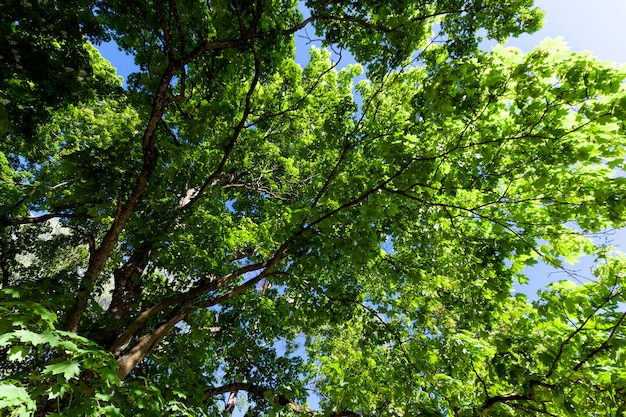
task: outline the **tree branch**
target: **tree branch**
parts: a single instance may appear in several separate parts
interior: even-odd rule
[[[595,315],[605,305],[613,298],[617,295],[616,294],[612,294],[592,311],[585,319],[559,346],[558,352],[553,361],[545,377],[547,379],[551,377],[554,372],[563,353],[565,348],[573,338],[581,332],[582,332],[585,326]],[[622,321],[626,315],[625,313],[619,320],[617,325],[619,325]],[[613,335],[617,328],[618,327],[614,327],[609,338]],[[580,363],[575,366],[579,369],[578,365],[582,366],[582,364]],[[582,362],[588,360],[586,357]],[[589,359],[592,357],[589,355]]]
[[[140,314],[130,326],[123,332],[109,349],[118,359],[118,376],[122,379],[128,375],[132,370],[162,339],[177,323],[196,310],[220,304],[242,293],[253,286],[271,273],[275,265],[282,259],[290,242],[289,238],[274,254],[269,260],[256,264],[240,268],[232,273],[225,276],[218,280],[212,281],[208,284],[199,286],[179,295],[166,299]],[[137,341],[128,352],[123,353],[130,343],[135,335],[145,323],[150,318],[167,307],[176,304],[182,305],[172,313],[170,317]],[[195,304],[191,301],[198,296],[220,288],[235,278],[251,271],[263,269],[259,274],[233,289],[210,300]]]
[[[218,289],[222,287],[232,280],[246,273],[255,271],[266,267],[268,262],[262,262],[256,264],[244,266],[216,280],[210,280],[206,283],[195,286],[185,292],[163,299],[158,303],[140,313],[134,320],[108,349],[117,356],[121,355],[123,351],[130,343],[135,335],[145,324],[148,320],[169,307],[185,303],[199,296]]]
[[[252,96],[260,79],[261,67],[260,59],[253,44],[249,44],[254,58],[254,66],[255,68],[254,77],[247,91],[245,99],[245,106],[243,114],[239,122],[235,127],[233,134],[229,142],[226,146],[222,158],[213,172],[205,181],[194,196],[190,198],[187,203],[180,207],[180,211],[184,211],[190,206],[200,199],[208,187],[214,184],[222,172],[226,163],[232,152],[250,114],[252,106]]]
[[[98,249],[90,256],[88,269],[78,291],[75,302],[68,313],[64,327],[66,331],[78,332],[79,325],[90,294],[92,285],[100,275],[106,264],[120,235],[142,197],[148,185],[149,180],[156,166],[158,157],[158,151],[156,147],[156,136],[157,126],[163,115],[167,102],[167,94],[170,83],[177,69],[177,64],[170,62],[161,78],[153,99],[152,111],[142,137],[143,163],[132,190],[126,201],[120,205],[118,210],[109,229],[103,238]]]
[[[317,19],[322,10],[323,10],[335,1],[333,0],[327,0],[319,9],[308,18],[304,20],[300,23],[288,29],[282,31],[282,35],[291,35],[303,28],[313,21]]]
[[[587,354],[573,369],[574,372],[578,371],[581,367],[596,355],[609,347],[609,342],[616,332],[618,328],[619,328],[626,317],[626,311],[619,319],[615,325],[612,329],[607,339],[599,346]]]

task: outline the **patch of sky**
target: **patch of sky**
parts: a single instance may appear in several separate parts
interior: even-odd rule
[[[123,88],[127,88],[127,81],[130,74],[138,71],[139,67],[135,65],[133,57],[127,54],[120,49],[116,42],[112,41],[105,42],[97,46],[98,49],[101,55],[110,62],[112,66],[116,68],[117,75],[122,77],[123,81]]]
[[[531,300],[536,300],[538,297],[537,292],[552,283],[563,280],[569,280],[578,284],[582,284],[596,281],[593,271],[602,259],[595,255],[587,254],[582,254],[576,261],[568,262],[564,257],[560,257],[561,266],[551,265],[540,260],[534,265],[526,267],[522,272],[528,279],[528,284],[515,283],[513,288],[515,292],[525,294]],[[603,256],[610,256],[621,252],[626,246],[626,229],[612,229],[599,233],[588,235],[596,245],[606,248],[606,252]]]

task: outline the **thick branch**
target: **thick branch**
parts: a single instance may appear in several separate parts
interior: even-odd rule
[[[108,310],[111,314],[112,318],[116,321],[128,316],[132,312],[131,307],[131,303],[141,288],[140,283],[140,279],[147,264],[148,259],[150,255],[150,250],[138,250],[133,253],[123,266],[117,269],[114,273],[114,288],[110,305]]]
[[[191,312],[196,309],[192,307],[184,306],[170,318],[161,324],[150,333],[140,338],[136,344],[131,348],[129,352],[124,355],[117,360],[118,367],[117,372],[119,378],[124,379],[132,370],[169,332],[176,324],[182,320]]]
[[[99,248],[95,250],[89,260],[89,265],[74,304],[67,315],[64,327],[67,331],[77,332],[84,311],[94,282],[102,272],[120,235],[146,190],[149,180],[156,166],[158,155],[158,151],[155,144],[157,126],[163,115],[167,102],[167,94],[170,83],[177,69],[176,65],[170,64],[163,75],[155,93],[151,114],[143,134],[142,143],[144,161],[134,186],[128,198],[118,209],[111,225],[101,242]]]
[[[263,271],[253,278],[252,278],[240,285],[225,293],[218,296],[213,299],[202,302],[197,305],[197,308],[207,308],[212,306],[221,304],[239,295],[254,286],[262,280],[268,276],[272,274],[272,267],[269,266]]]
[[[209,281],[200,285],[193,287],[187,291],[167,298],[145,310],[132,322],[109,349],[112,352],[116,355],[121,355],[123,351],[129,344],[135,335],[145,324],[148,320],[169,307],[185,303],[199,296],[218,289],[222,287],[232,280],[246,273],[262,269],[267,266],[267,262],[261,262],[261,263],[245,266],[234,271],[226,275],[219,279]]]
[[[240,39],[223,41],[205,42],[184,57],[179,60],[171,60],[161,79],[154,96],[151,114],[143,134],[142,143],[144,162],[129,197],[119,208],[108,231],[104,237],[99,247],[90,258],[89,265],[73,306],[67,316],[64,328],[68,331],[77,332],[81,318],[87,303],[93,284],[102,271],[120,235],[146,190],[149,180],[156,166],[158,153],[155,143],[157,126],[161,120],[168,102],[167,94],[172,80],[177,71],[209,50],[232,48],[249,44],[250,39],[261,36],[250,32]],[[245,118],[250,111],[250,99],[259,77],[259,59],[253,49],[255,56],[255,78],[246,97],[246,110],[243,118],[236,128],[234,137],[235,141],[245,122]],[[220,171],[225,163],[223,159],[216,172]],[[225,153],[225,158],[230,154],[228,148]],[[229,146],[234,146],[234,141],[230,142]]]
[[[255,270],[265,268],[260,274],[237,287],[206,302],[193,304],[191,300],[197,296],[208,292],[207,287],[216,289],[224,285],[236,277],[243,274],[243,268],[219,280],[212,282],[206,287],[201,287],[205,291],[192,291],[179,295],[184,297],[177,303],[181,303],[183,299],[189,300],[174,312],[171,317],[137,341],[129,351],[121,355],[122,351],[127,347],[134,335],[148,318],[157,313],[147,314],[143,313],[118,339],[110,350],[118,357],[118,376],[122,379],[128,375],[132,370],[163,338],[176,324],[198,309],[220,304],[242,293],[270,274],[273,268],[285,254],[289,240],[279,248],[271,259],[254,266]],[[136,324],[141,317],[141,325]],[[130,332],[131,326],[134,330]]]
[[[149,333],[141,337],[128,352],[118,358],[118,376],[122,379],[126,377],[132,370],[167,334],[177,323],[184,319],[191,313],[201,308],[205,308],[214,305],[220,304],[240,294],[254,285],[269,274],[269,271],[280,258],[277,254],[262,273],[223,295],[219,296],[208,302],[201,303],[194,305],[187,303],[180,308],[169,318]]]
[[[492,397],[488,397],[484,405],[483,406],[483,410],[487,410],[497,403],[507,403],[511,401],[526,401],[531,399],[527,396],[523,395],[513,394],[515,395],[503,396],[500,395]]]

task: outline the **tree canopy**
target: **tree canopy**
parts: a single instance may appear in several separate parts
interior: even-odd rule
[[[487,53],[478,47],[483,38],[500,41],[540,28],[543,14],[528,0],[270,0],[238,1],[5,0],[0,22],[0,270],[0,409],[16,415],[212,416],[232,413],[238,406],[249,415],[356,416],[626,416],[625,256],[594,237],[626,224],[625,134],[626,72],[585,53],[572,53],[559,41],[547,40],[528,53],[498,45]],[[549,284],[534,301],[513,291],[513,284],[528,282],[528,266],[540,262],[573,274],[567,265],[588,254],[595,260],[590,278],[580,284],[571,279]],[[138,66],[125,87],[96,45],[112,39]],[[305,66],[295,61],[295,36],[304,30],[320,39]],[[357,64],[341,65],[341,56],[351,55]]]

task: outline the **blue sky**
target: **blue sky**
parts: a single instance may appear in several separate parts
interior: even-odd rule
[[[527,51],[544,38],[562,36],[574,51],[589,50],[601,60],[609,60],[619,63],[626,63],[626,25],[624,19],[626,15],[626,0],[536,0],[535,4],[545,11],[545,25],[540,31],[532,35],[525,35],[511,42],[511,44]]]

